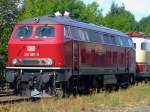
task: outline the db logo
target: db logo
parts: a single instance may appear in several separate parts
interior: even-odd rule
[[[35,46],[27,46],[27,51],[30,52],[35,52]]]

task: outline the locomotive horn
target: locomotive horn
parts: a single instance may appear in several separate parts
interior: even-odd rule
[[[70,16],[70,12],[66,11],[64,13],[64,17],[69,17]]]
[[[57,16],[62,16],[62,14],[58,11],[54,13],[56,17]]]

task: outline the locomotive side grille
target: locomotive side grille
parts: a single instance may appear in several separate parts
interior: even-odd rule
[[[40,64],[40,61],[38,60],[22,60],[22,64],[25,65],[35,65]]]

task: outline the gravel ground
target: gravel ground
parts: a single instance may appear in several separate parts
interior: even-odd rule
[[[150,112],[150,106],[144,105],[136,107],[135,107],[129,110],[128,112]]]

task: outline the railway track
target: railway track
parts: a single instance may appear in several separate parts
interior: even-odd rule
[[[24,97],[12,95],[10,96],[6,96],[0,97],[0,104],[12,104],[25,101],[33,101],[33,98],[31,97]]]
[[[12,91],[10,92],[6,92],[0,93],[0,104],[4,105],[5,104],[13,104],[25,101],[37,101],[41,99],[46,99],[54,97],[49,95],[44,95],[40,97],[33,97],[29,96],[31,97],[26,97],[14,95]]]

